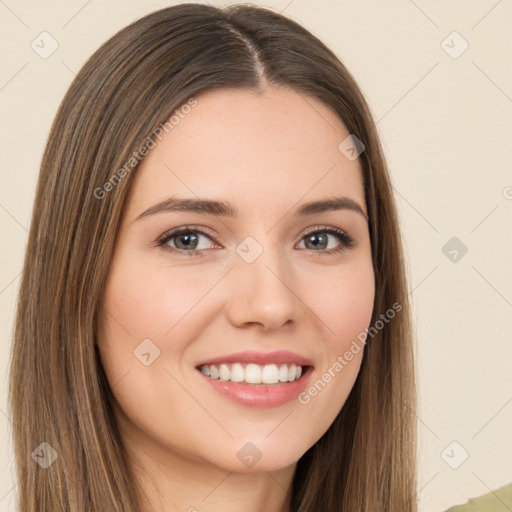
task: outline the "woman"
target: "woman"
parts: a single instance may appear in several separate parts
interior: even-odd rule
[[[370,111],[354,79],[331,51],[300,25],[269,10],[239,4],[222,9],[199,4],[184,4],[156,11],[117,33],[89,59],[70,87],[57,114],[43,157],[18,304],[10,386],[20,510],[27,511],[218,511],[415,511],[415,386],[407,288],[396,210],[384,158]]]

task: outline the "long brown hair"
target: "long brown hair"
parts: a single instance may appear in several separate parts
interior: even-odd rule
[[[123,207],[136,168],[126,168],[126,163],[184,103],[196,94],[211,88],[236,88],[260,92],[267,84],[286,85],[306,97],[318,98],[336,112],[350,132],[365,144],[365,149],[359,157],[362,170],[371,241],[376,290],[372,325],[394,304],[402,305],[399,313],[368,340],[359,375],[344,407],[324,436],[299,459],[293,482],[291,502],[292,512],[385,512],[415,511],[415,391],[410,314],[404,262],[397,213],[387,168],[370,110],[353,77],[331,50],[299,24],[273,11],[249,5],[235,5],[223,8],[197,4],[182,4],[153,12],[117,33],[94,53],[73,81],[56,115],[42,160],[21,283],[14,334],[9,392],[18,483],[19,509],[25,512],[69,511],[74,512],[140,512],[144,503],[114,420],[112,395],[103,370],[95,342],[98,312]],[[57,459],[47,467],[35,463],[38,457],[50,461],[53,454]]]

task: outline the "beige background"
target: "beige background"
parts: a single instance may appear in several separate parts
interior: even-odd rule
[[[511,362],[512,262],[511,218],[512,214],[512,4],[509,0],[443,1],[409,0],[378,1],[278,0],[254,3],[271,6],[305,25],[338,54],[358,80],[373,110],[387,154],[400,209],[411,276],[410,285],[416,323],[421,404],[419,413],[420,511],[438,511],[511,482],[512,410]],[[0,1],[0,31],[3,36],[0,87],[2,171],[0,193],[0,223],[2,238],[0,289],[1,346],[0,351],[0,511],[14,511],[13,464],[7,403],[7,382],[12,323],[39,162],[52,119],[69,84],[88,56],[111,35],[136,18],[174,2],[73,0],[68,2]],[[60,47],[44,60],[30,46],[43,30],[49,32]],[[454,235],[468,248],[468,252],[453,263],[441,250]],[[450,57],[463,48],[464,39],[470,47],[457,58]],[[461,462],[465,449],[470,457],[457,469],[451,468]]]

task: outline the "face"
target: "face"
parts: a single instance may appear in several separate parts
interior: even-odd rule
[[[102,302],[98,341],[102,363],[115,398],[116,417],[123,435],[142,453],[150,453],[163,464],[168,460],[211,465],[227,471],[240,472],[277,470],[294,464],[327,430],[344,404],[358,374],[364,350],[354,351],[354,341],[370,323],[374,297],[374,279],[362,177],[358,160],[349,159],[337,148],[350,134],[329,107],[286,88],[269,87],[262,95],[236,90],[207,91],[195,97],[197,104],[183,113],[138,166],[125,208]],[[330,208],[320,205],[333,199]]]

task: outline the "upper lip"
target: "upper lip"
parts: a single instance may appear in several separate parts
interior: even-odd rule
[[[202,362],[197,365],[199,367],[206,365],[213,365],[225,363],[252,363],[261,365],[270,364],[295,364],[301,366],[311,366],[313,365],[311,360],[298,354],[288,351],[276,351],[267,353],[251,351],[234,353],[209,359]]]

